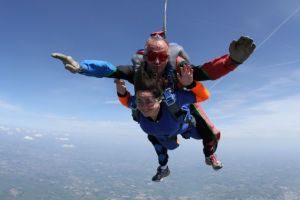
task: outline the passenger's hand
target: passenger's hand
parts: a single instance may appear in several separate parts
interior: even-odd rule
[[[120,79],[115,79],[114,82],[116,85],[117,92],[122,95],[125,95],[127,90],[126,88],[125,81]]]
[[[70,56],[65,55],[61,53],[52,53],[51,55],[52,57],[60,60],[64,64],[65,68],[66,69],[71,72],[74,73],[79,73],[81,69],[79,63],[76,61]]]
[[[177,73],[177,77],[179,82],[184,86],[188,86],[188,85],[192,84],[193,80],[193,70],[191,66],[186,64],[184,65],[182,66],[184,67],[180,67],[180,73]]]
[[[240,64],[242,64],[253,52],[256,46],[251,38],[250,38],[246,36],[242,36],[237,40],[239,41],[232,41],[229,48],[230,58],[234,61]]]

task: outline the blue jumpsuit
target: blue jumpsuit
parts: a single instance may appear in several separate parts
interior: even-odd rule
[[[161,103],[160,110],[158,115],[157,120],[153,121],[150,117],[145,117],[140,113],[138,121],[142,129],[148,136],[149,141],[152,143],[158,156],[159,165],[163,166],[167,164],[168,160],[168,155],[167,150],[172,150],[178,147],[179,145],[177,138],[177,135],[181,134],[185,137],[191,137],[195,139],[202,139],[201,133],[197,129],[196,127],[188,124],[184,118],[188,115],[183,114],[177,119],[175,119],[171,112],[168,109],[166,103]],[[176,99],[176,103],[178,107],[188,112],[189,114],[189,109],[188,105],[196,102],[196,97],[194,93],[188,91],[180,90],[175,91]],[[136,99],[133,97],[129,99],[129,105],[132,105],[132,101]]]

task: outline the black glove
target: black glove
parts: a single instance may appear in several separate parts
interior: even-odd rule
[[[256,46],[253,42],[254,41],[250,38],[246,36],[241,36],[238,41],[232,41],[229,47],[230,58],[234,61],[239,64],[242,64],[253,52]]]

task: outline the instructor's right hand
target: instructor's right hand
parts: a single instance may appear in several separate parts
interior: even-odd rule
[[[76,61],[70,56],[65,55],[61,53],[53,53],[50,55],[54,58],[61,60],[65,67],[65,69],[66,69],[73,73],[79,73],[81,70],[79,63]]]

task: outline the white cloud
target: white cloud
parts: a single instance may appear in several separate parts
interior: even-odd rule
[[[63,143],[62,148],[75,148],[76,146],[72,144],[64,144]]]
[[[55,115],[44,115],[44,119],[43,117],[40,118],[41,122],[40,124],[41,124],[45,123],[45,127],[55,127],[56,130],[53,130],[53,128],[48,128],[49,130],[56,131],[68,132],[75,133],[73,132],[80,133],[103,133],[104,131],[107,133],[128,133],[132,131],[137,129],[138,125],[132,119],[129,115],[127,121],[107,120],[96,120],[84,119],[77,117],[71,117]]]
[[[18,132],[21,132],[28,135],[38,134],[47,132],[52,133],[57,131],[66,133],[67,132],[72,134],[75,133],[95,133],[97,134],[105,132],[106,133],[128,133],[132,131],[132,129],[136,129],[137,125],[132,119],[130,115],[125,119],[128,121],[108,120],[97,119],[95,120],[91,120],[88,118],[86,119],[81,117],[73,116],[69,116],[57,114],[52,114],[38,113],[26,112],[24,116],[26,118],[18,118],[21,123],[17,124],[20,126],[27,126],[33,128],[18,128]],[[14,127],[11,131],[16,132]],[[5,129],[4,125],[1,129]],[[40,131],[36,130],[40,128]],[[34,121],[30,120],[34,119]]]
[[[295,73],[290,75],[290,76],[278,78],[275,80],[270,81],[268,84],[265,84],[259,88],[255,89],[254,90],[247,93],[253,96],[263,97],[267,97],[273,95],[280,94],[290,90],[294,90],[296,88],[294,87],[300,86],[300,74],[297,70]]]
[[[10,128],[4,126],[0,126],[0,131],[6,132],[10,130]]]
[[[43,137],[43,135],[38,133],[33,136],[37,137]]]
[[[216,92],[212,98],[218,99],[215,101],[204,103],[205,110],[212,121],[221,131],[224,137],[266,137],[270,138],[275,137],[292,137],[290,138],[300,137],[300,128],[298,120],[300,119],[300,95],[299,91],[300,83],[300,70],[294,69],[290,71],[283,76],[274,76],[274,74],[264,74],[265,78],[260,87],[255,86],[255,84],[251,85],[252,89],[246,89],[242,85],[238,87],[234,84],[228,89]]]
[[[285,98],[269,101],[258,103],[242,110],[235,110],[235,115],[233,115],[229,123],[225,120],[223,121],[219,119],[218,124],[222,127],[220,132],[223,132],[225,137],[265,137],[274,138],[272,137],[289,138],[300,137],[300,128],[298,120],[300,119],[300,95],[293,95]]]
[[[15,131],[19,133],[23,130],[20,128],[15,128]]]
[[[24,139],[27,140],[34,140],[34,138],[30,136],[25,136]]]
[[[75,120],[78,118],[74,116],[65,116],[54,114],[42,114],[42,117],[45,118],[49,119],[50,120]]]
[[[126,133],[130,132],[138,126],[129,116],[129,118],[128,122],[126,121],[122,121],[98,120],[83,120],[63,121],[59,121],[55,122],[58,128],[59,127],[60,127],[64,129],[64,131],[72,132],[97,133],[104,133],[102,132],[109,133]]]
[[[68,141],[70,139],[68,138],[62,137],[64,138],[56,138],[56,140],[64,141]]]
[[[268,81],[261,82],[263,83],[258,87],[254,85],[247,88],[237,84],[231,84],[230,87],[222,90],[213,91],[211,100],[217,99],[216,103],[211,102],[207,102],[208,105],[213,104],[209,109],[212,114],[218,118],[229,118],[235,115],[240,111],[244,112],[246,108],[252,107],[263,102],[279,100],[283,99],[289,96],[293,96],[299,94],[300,80],[300,70],[296,70],[298,69],[292,71],[284,76],[270,78],[269,76],[273,76],[266,74],[264,78]]]
[[[21,107],[5,101],[1,100],[0,101],[0,110],[10,111],[14,112],[21,111],[22,109]]]

